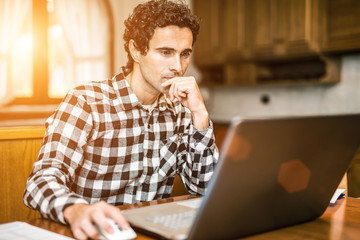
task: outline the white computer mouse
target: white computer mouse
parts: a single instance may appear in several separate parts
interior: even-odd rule
[[[95,225],[95,226],[102,237],[102,239],[109,240],[131,240],[136,238],[137,236],[134,230],[130,227],[129,228],[125,230],[121,230],[114,220],[113,220],[109,218],[107,219],[109,223],[113,228],[114,230],[115,231],[111,234],[102,229],[96,224]]]

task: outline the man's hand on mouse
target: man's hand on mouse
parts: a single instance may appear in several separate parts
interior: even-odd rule
[[[69,224],[71,228],[73,234],[76,239],[89,239],[87,238],[97,239],[99,238],[99,234],[97,230],[93,224],[97,224],[101,228],[109,233],[113,233],[113,229],[109,223],[108,224],[107,218],[113,219],[121,229],[126,229],[130,226],[126,219],[121,215],[120,209],[103,201],[101,201],[90,205],[88,204],[75,204],[68,207],[64,210],[64,218]]]

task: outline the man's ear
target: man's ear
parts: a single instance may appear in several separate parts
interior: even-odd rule
[[[129,50],[132,57],[135,63],[136,61],[137,63],[139,62],[139,58],[141,53],[140,52],[137,48],[134,40],[131,39],[129,42]]]

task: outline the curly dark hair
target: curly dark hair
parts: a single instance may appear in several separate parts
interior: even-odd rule
[[[126,74],[130,73],[133,68],[133,61],[129,49],[129,40],[134,40],[136,48],[140,51],[142,55],[146,55],[149,47],[149,42],[153,36],[154,30],[158,27],[162,28],[171,25],[182,27],[187,27],[192,31],[193,37],[193,46],[195,42],[200,28],[198,17],[194,15],[186,4],[181,0],[176,1],[164,0],[152,0],[138,5],[130,16],[124,21],[125,27],[125,31],[123,37],[125,42],[124,47],[128,55],[128,62],[126,66]]]

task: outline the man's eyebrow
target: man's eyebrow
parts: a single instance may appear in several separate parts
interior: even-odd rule
[[[154,48],[157,50],[161,51],[165,50],[170,51],[177,51],[173,48],[167,47],[160,47],[158,48]],[[192,48],[187,48],[181,51],[182,52],[191,52],[193,51]]]
[[[183,52],[190,52],[191,53],[193,51],[192,48],[187,48],[182,51]]]
[[[159,51],[163,50],[174,51],[176,50],[174,48],[166,47],[158,47],[160,48],[156,48],[156,50],[161,50]]]

